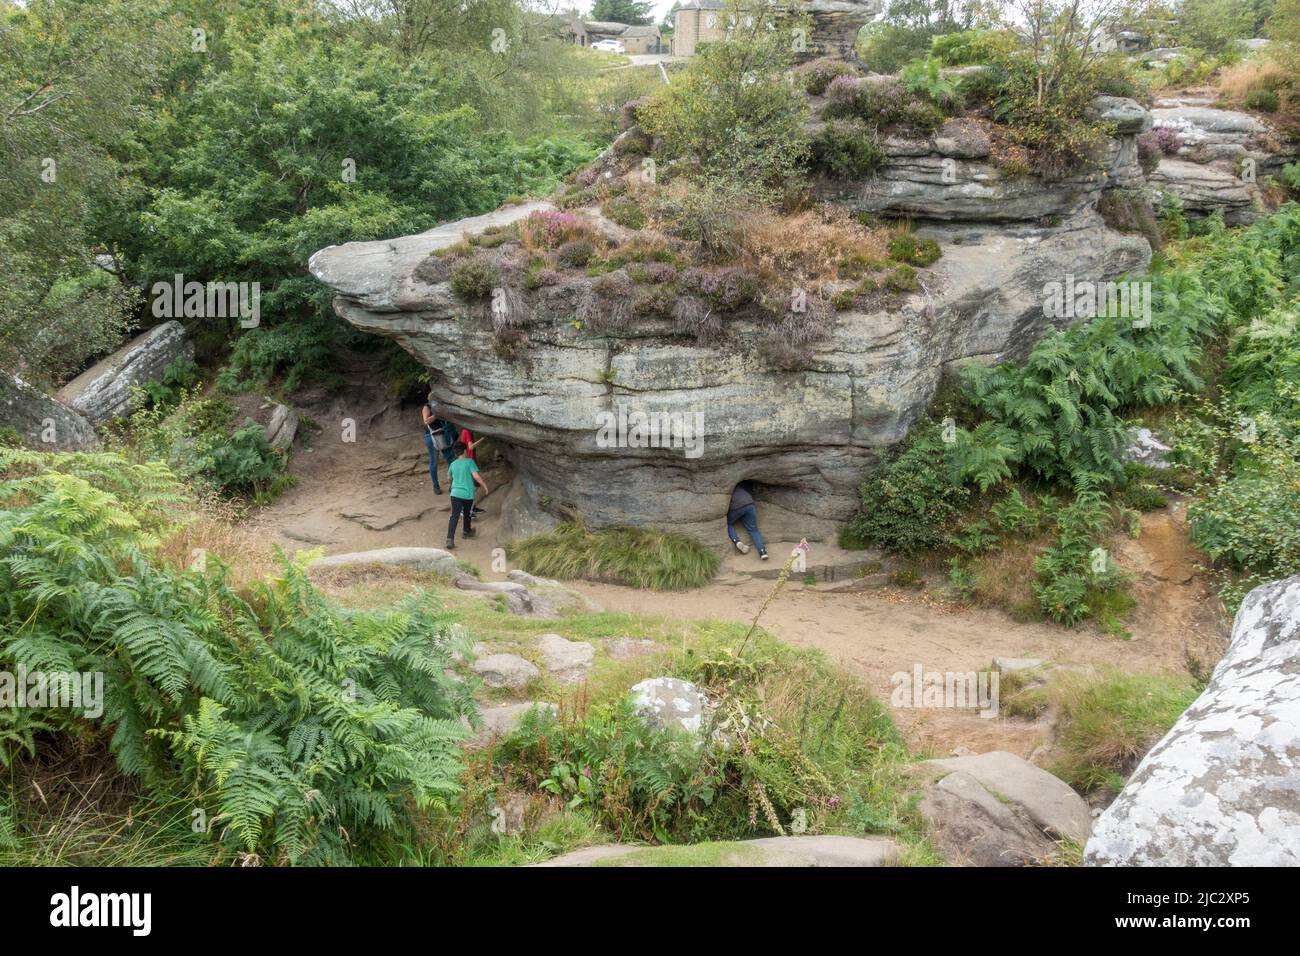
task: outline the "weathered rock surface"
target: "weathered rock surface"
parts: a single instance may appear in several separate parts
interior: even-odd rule
[[[1043,286],[1068,274],[1099,279],[1145,268],[1150,252],[1144,239],[1110,231],[1090,209],[1052,228],[1021,225],[990,232],[968,225],[926,230],[945,244],[944,255],[922,278],[923,290],[872,310],[840,312],[806,370],[780,371],[767,364],[753,347],[767,329],[741,319],[731,324],[734,342],[714,347],[685,342],[669,323],[647,319],[617,335],[593,335],[569,322],[580,289],[561,286],[540,290],[524,326],[529,339],[524,359],[505,358],[494,349],[491,332],[452,293],[446,275],[425,267],[429,253],[488,223],[483,216],[394,242],[349,244],[320,251],[311,260],[313,274],[342,292],[334,304],[340,315],[360,328],[395,339],[436,374],[431,392],[455,421],[494,438],[518,475],[518,489],[502,503],[503,527],[512,533],[534,531],[576,514],[592,527],[670,523],[673,528],[724,547],[721,525],[731,490],[742,478],[756,481],[763,532],[772,540],[828,540],[853,510],[863,470],[921,418],[946,368],[965,358],[996,359],[1024,354],[1044,328]],[[700,456],[688,459],[682,447],[601,447],[598,415],[618,415],[621,407],[629,413],[672,414],[680,421],[704,423]],[[515,218],[532,209],[512,207],[501,212]]]
[[[1183,142],[1175,156],[1163,159],[1148,180],[1155,189],[1178,197],[1188,215],[1205,215],[1222,208],[1226,222],[1231,225],[1250,222],[1262,214],[1260,184],[1279,173],[1282,167],[1296,159],[1300,146],[1279,129],[1250,113],[1193,105],[1159,107],[1151,111],[1154,126],[1174,129]]]
[[[546,702],[527,701],[523,702],[480,707],[481,728],[473,733],[467,745],[476,748],[482,747],[496,738],[510,734],[524,717],[536,710],[547,710],[554,713],[557,709],[555,704]]]
[[[80,451],[98,451],[101,446],[94,428],[84,417],[37,389],[6,373],[0,372],[0,427],[11,427],[32,447],[44,450],[65,452]]]
[[[129,413],[134,406],[131,396],[131,387],[160,378],[166,367],[179,358],[193,358],[194,350],[180,322],[171,320],[137,336],[113,354],[97,363],[60,389],[55,397],[96,425]]]
[[[1004,751],[927,761],[912,772],[925,782],[919,808],[934,846],[950,864],[986,866],[1034,865],[1049,861],[1059,853],[1058,840],[1066,839],[1081,843],[1089,833],[1090,811],[1083,799],[1059,779],[1019,757]]]
[[[536,638],[536,643],[543,659],[543,664],[547,672],[560,683],[575,683],[584,679],[590,670],[594,657],[594,647],[590,643],[567,640],[560,635],[548,633],[540,635]]]
[[[590,847],[564,854],[534,866],[545,867],[627,866],[671,866],[692,865],[726,867],[739,866],[779,867],[870,867],[891,865],[898,857],[898,844],[887,838],[819,835],[812,836],[770,837],[743,841],[648,847],[641,847],[615,844]]]
[[[1141,762],[1119,796],[1098,819],[1085,851],[1085,864],[1127,866],[1300,866],[1300,575],[1251,590],[1238,612],[1230,645],[1203,693]]]
[[[1166,457],[1172,449],[1158,440],[1148,428],[1142,427],[1134,431],[1122,454],[1123,460],[1158,469],[1164,469],[1170,467]]]
[[[292,444],[296,435],[299,422],[299,413],[291,407],[283,404],[275,403],[271,411],[267,425],[265,426],[268,442],[272,448],[279,450],[287,450]]]
[[[498,653],[478,657],[471,665],[471,669],[482,677],[484,683],[491,687],[521,688],[540,676],[540,670],[528,660],[513,654]]]
[[[712,709],[712,702],[695,684],[677,678],[658,677],[641,681],[631,688],[634,710],[648,723],[659,728],[682,730],[696,734],[700,733]]]

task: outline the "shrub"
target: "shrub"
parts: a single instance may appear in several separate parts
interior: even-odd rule
[[[962,96],[959,83],[943,75],[941,60],[931,56],[921,59],[915,60],[905,66],[900,75],[901,82],[911,94],[924,99],[945,112],[950,113],[959,110],[962,104]]]
[[[638,230],[645,226],[647,217],[639,202],[632,195],[624,195],[611,198],[602,205],[602,212],[608,219],[626,228]]]
[[[720,561],[714,553],[696,540],[678,533],[646,528],[612,528],[592,532],[571,524],[561,524],[555,530],[529,537],[508,546],[507,555],[529,573],[565,580],[583,579],[623,584],[632,587],[660,590],[682,590],[702,586],[716,573]]]
[[[519,224],[520,235],[527,250],[548,250],[557,248],[564,243],[578,239],[588,238],[589,228],[586,220],[572,212],[556,211],[534,211]]]
[[[487,299],[499,285],[500,279],[496,266],[485,256],[475,256],[458,263],[452,268],[450,282],[452,290],[460,297],[471,300]]]
[[[1174,126],[1157,126],[1150,132],[1155,139],[1157,145],[1163,155],[1170,156],[1177,154],[1184,144],[1184,140],[1181,134]]]
[[[667,158],[680,158],[696,165],[705,176],[723,177],[761,198],[777,194],[788,182],[798,181],[807,147],[801,125],[807,109],[805,96],[785,79],[792,55],[791,37],[785,28],[773,29],[765,11],[755,11],[752,29],[735,30],[727,42],[705,44],[667,87],[662,88],[637,112],[647,133],[662,139]]]
[[[916,430],[905,448],[894,458],[881,466],[859,487],[860,509],[846,525],[851,538],[911,557],[942,548],[960,520],[963,506],[970,496],[969,490],[954,477],[949,460],[949,447],[942,440],[940,427],[930,426]]]
[[[920,286],[914,268],[910,265],[900,263],[885,280],[884,285],[889,291],[901,294],[916,291]]]
[[[761,291],[758,281],[749,272],[737,267],[718,269],[693,268],[682,272],[680,279],[683,287],[696,293],[714,308],[728,312],[735,312],[759,302]]]
[[[859,120],[831,120],[811,138],[811,156],[814,169],[835,180],[854,180],[866,177],[877,171],[885,162],[886,156],[874,131]]]
[[[859,71],[850,64],[842,60],[829,58],[820,58],[800,66],[797,71],[802,75],[805,89],[811,96],[823,96],[832,81],[841,76],[857,76]]]
[[[926,239],[918,239],[913,233],[900,233],[891,238],[889,245],[889,255],[894,261],[921,268],[928,267],[938,260],[942,254],[937,241]]]
[[[1154,130],[1139,135],[1136,139],[1137,155],[1139,165],[1145,175],[1149,177],[1159,165],[1163,155],[1163,151]]]
[[[987,64],[999,61],[1015,49],[1017,42],[1015,34],[1008,30],[976,29],[933,36],[930,51],[945,66],[961,66]]]
[[[107,740],[121,773],[138,779],[160,800],[175,801],[176,776],[209,814],[212,844],[228,858],[247,853],[253,862],[347,865],[357,845],[386,835],[414,839],[414,814],[459,792],[461,719],[475,713],[471,687],[452,675],[467,640],[430,641],[442,621],[426,601],[411,601],[395,613],[337,612],[312,588],[300,566],[283,561],[280,576],[243,597],[230,590],[218,555],[209,555],[205,565],[184,571],[157,557],[155,533],[177,517],[183,491],[159,464],[136,465],[113,455],[46,455],[0,452],[0,594],[0,662],[3,668],[103,673],[103,715],[56,708],[20,710],[27,727],[76,736],[84,743]],[[6,763],[13,744],[3,741]]]
[[[828,102],[823,115],[828,118],[857,118],[880,130],[915,135],[927,135],[943,124],[944,114],[937,106],[915,96],[897,81],[874,82],[869,80],[844,77],[834,80],[828,89]]]
[[[1272,113],[1278,112],[1281,104],[1279,94],[1274,90],[1261,89],[1252,91],[1246,95],[1242,104],[1247,108]]]
[[[577,239],[565,243],[556,250],[556,260],[561,266],[577,268],[585,267],[594,258],[596,251],[594,244],[587,239]]]

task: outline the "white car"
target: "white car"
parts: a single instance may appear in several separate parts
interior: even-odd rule
[[[595,51],[622,54],[626,53],[624,44],[617,40],[606,39],[592,42],[588,48]]]

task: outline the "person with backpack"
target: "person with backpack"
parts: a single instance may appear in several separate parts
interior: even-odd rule
[[[455,549],[454,539],[458,520],[463,516],[464,537],[468,539],[473,538],[476,533],[472,528],[471,521],[473,513],[476,482],[488,495],[488,487],[480,475],[478,466],[474,459],[464,454],[465,446],[458,441],[454,450],[457,456],[448,469],[451,481],[450,498],[452,507],[448,528],[446,547],[449,551]]]
[[[431,397],[422,407],[422,418],[424,429],[424,442],[429,458],[429,469],[435,494],[441,495],[442,491],[437,473],[439,452],[445,457],[449,469],[455,458],[454,447],[454,425],[436,414],[434,404]]]
[[[757,548],[761,560],[768,560],[768,553],[758,528],[756,504],[751,492],[748,481],[743,481],[733,488],[726,520],[727,534],[737,551],[743,554],[748,553],[750,547],[741,541],[735,529],[735,523],[741,523]]]

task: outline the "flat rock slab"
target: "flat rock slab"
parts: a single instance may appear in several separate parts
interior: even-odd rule
[[[1045,662],[1039,659],[1001,657],[995,657],[992,661],[993,668],[1001,674],[1011,673],[1038,668],[1043,666]]]
[[[378,565],[394,567],[409,567],[445,575],[459,575],[461,571],[453,555],[445,550],[433,548],[395,547],[327,556],[316,559],[308,567],[312,569]]]
[[[479,711],[483,726],[471,736],[466,745],[474,748],[481,747],[499,737],[507,735],[513,731],[524,717],[535,710],[548,710],[553,713],[557,710],[556,705],[548,702],[525,701],[524,702],[482,707]]]
[[[481,677],[486,685],[493,687],[521,688],[540,676],[540,670],[528,660],[513,654],[491,654],[475,659],[470,668]]]
[[[557,634],[549,633],[540,635],[536,639],[536,644],[543,657],[543,665],[549,674],[562,683],[575,683],[585,678],[591,667],[594,657],[594,647],[590,643],[570,641]]]
[[[669,867],[874,867],[890,865],[897,860],[898,845],[890,838],[827,836],[770,837],[744,841],[707,842],[698,844],[645,847],[614,845],[590,847],[564,854],[535,866],[548,867],[622,866]]]
[[[931,842],[948,864],[988,867],[1037,865],[1049,862],[1058,848],[1045,834],[969,773],[959,771],[947,774],[928,787],[918,805],[918,811],[925,822]],[[952,758],[956,760],[967,760],[972,758]]]
[[[1091,819],[1089,807],[1082,798],[1062,780],[1018,756],[1004,751],[995,751],[976,755],[927,761],[929,765],[947,772],[965,772],[1002,800],[1015,805],[1041,830],[1051,837],[1083,843],[1090,833]]]

